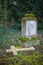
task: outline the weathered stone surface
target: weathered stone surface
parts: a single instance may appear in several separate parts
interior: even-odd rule
[[[36,40],[30,40],[26,42],[20,42],[22,41],[18,42],[24,47],[28,47],[35,46],[40,44],[40,40],[34,41]]]
[[[23,16],[22,23],[22,36],[25,37],[29,38],[35,36],[37,36],[37,18],[34,16],[32,16],[33,14],[32,15],[28,14],[26,14],[24,18]]]

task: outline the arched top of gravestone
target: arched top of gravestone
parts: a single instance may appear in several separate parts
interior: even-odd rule
[[[36,15],[34,14],[25,14],[23,18],[21,19],[24,21],[29,20],[33,20],[37,21]]]
[[[28,17],[35,17],[35,15],[33,14],[26,14],[23,16]]]

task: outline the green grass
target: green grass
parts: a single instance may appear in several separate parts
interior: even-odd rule
[[[27,53],[23,52],[19,52],[18,56],[11,57],[7,57],[6,59],[6,57],[2,59],[1,57],[0,60],[0,64],[1,62],[5,63],[5,61],[7,65],[43,65],[43,55],[42,55],[37,51],[32,54],[30,55],[28,54],[27,56]],[[4,60],[4,61],[3,62],[3,60]]]
[[[20,37],[21,35],[21,30],[13,29],[9,29],[8,27],[5,34],[3,34],[3,28],[0,28],[0,48],[4,46],[5,47],[7,48],[8,47],[11,45],[17,45],[15,43],[18,43],[18,41],[16,42],[16,39]],[[23,38],[19,38],[23,41],[27,41],[28,39]],[[43,33],[43,30],[42,29],[37,31],[40,33]]]

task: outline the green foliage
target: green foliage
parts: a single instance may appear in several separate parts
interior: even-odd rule
[[[37,37],[32,37],[31,40],[35,40],[36,41],[40,39]]]
[[[34,37],[30,38],[19,37],[19,40],[22,42],[24,42],[32,40],[36,41],[39,40],[38,37]]]
[[[0,19],[5,22],[7,21],[7,22],[13,18],[14,22],[13,20],[14,26],[14,27],[18,25],[19,27],[19,23],[22,24],[20,22],[22,17],[27,13],[31,14],[32,13],[36,15],[38,19],[39,23],[38,26],[40,26],[42,29],[43,25],[42,23],[43,11],[43,1],[41,0],[34,0],[36,1],[32,0],[23,0],[25,1],[19,0],[21,1],[15,0],[8,0],[10,1],[6,0],[0,0],[1,4],[1,8],[0,15],[1,16]],[[13,3],[16,2],[16,4]],[[41,20],[41,24],[40,23]],[[39,24],[40,24],[40,25],[39,25]]]
[[[27,54],[23,52],[19,52],[18,56],[10,57],[4,58],[5,61],[3,62],[6,62],[6,64],[11,65],[9,64],[14,65],[43,65],[43,55],[42,55],[41,55],[38,51],[34,52],[33,56],[32,54],[30,55],[25,55]],[[4,61],[2,59],[0,58],[2,61]],[[1,61],[0,60],[0,62],[1,62]]]
[[[19,37],[19,40],[23,42],[25,42],[29,40],[29,38],[27,38]]]

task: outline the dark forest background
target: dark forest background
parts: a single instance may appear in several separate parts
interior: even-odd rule
[[[31,14],[29,13],[35,14],[38,20],[38,29],[43,29],[43,0],[0,0],[0,29],[2,26],[5,31],[7,28],[21,29],[21,23],[23,16],[27,13]]]

